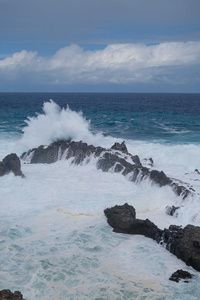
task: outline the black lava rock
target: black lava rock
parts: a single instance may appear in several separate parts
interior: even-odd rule
[[[19,291],[15,291],[13,294],[9,289],[5,290],[1,290],[0,293],[0,300],[24,300],[23,297],[23,296]]]
[[[183,281],[188,283],[188,280],[186,279],[191,279],[194,275],[188,272],[181,269],[179,270],[178,270],[171,275],[169,279],[170,280],[178,283],[181,280],[185,280]]]
[[[15,154],[14,153],[7,155],[0,163],[0,176],[3,176],[10,173],[11,172],[13,172],[15,176],[18,176],[25,177],[21,170],[21,163],[19,157]]]

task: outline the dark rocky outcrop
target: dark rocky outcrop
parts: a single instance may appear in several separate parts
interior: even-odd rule
[[[140,159],[137,155],[133,155],[129,153],[124,142],[120,143],[116,143],[109,149],[98,147],[81,142],[69,141],[57,141],[48,146],[41,146],[37,148],[29,150],[28,152],[22,154],[21,159],[30,163],[45,163],[50,164],[62,159],[71,159],[71,163],[77,164],[88,163],[93,156],[96,160],[96,166],[104,172],[112,171],[113,172],[120,173],[125,176],[128,175],[130,181],[137,182],[147,178],[161,187],[163,186],[170,185],[175,193],[185,198],[192,192],[189,189],[183,186],[180,182],[176,182],[165,175],[164,171],[150,170],[142,165]]]
[[[123,153],[128,154],[128,152],[127,148],[125,144],[125,142],[124,140],[121,144],[116,142],[116,143],[110,148],[114,150],[121,151]]]
[[[171,206],[167,206],[165,210],[167,215],[169,215],[173,216],[173,215],[177,214],[177,210],[181,207]]]
[[[177,195],[182,197],[184,199],[186,198],[194,192],[195,191],[191,188],[188,188],[184,186],[181,183],[173,182],[171,184],[172,189]]]
[[[19,291],[15,291],[13,294],[10,290],[6,289],[8,290],[1,290],[0,293],[0,300],[24,300],[23,297],[23,296]]]
[[[184,228],[177,226],[172,225],[168,228],[170,229],[165,229],[163,233],[163,240],[166,246],[167,251],[168,250],[182,260],[189,266],[191,266],[195,269],[199,271],[200,271],[200,227],[192,225],[188,225]]]
[[[152,170],[150,173],[150,179],[155,182],[160,186],[170,185],[172,181],[171,179],[167,177],[163,171],[160,172],[156,170]]]
[[[188,272],[181,269],[179,270],[178,270],[171,275],[169,279],[170,280],[178,283],[181,280],[185,280],[183,281],[188,283],[188,280],[186,279],[191,279],[194,275]]]
[[[168,229],[161,230],[153,223],[149,219],[143,220],[136,219],[136,213],[134,208],[126,203],[121,206],[115,206],[111,208],[107,208],[104,212],[107,218],[107,221],[112,228],[113,226],[114,232],[130,234],[138,234],[143,235],[146,237],[151,238],[161,244],[169,251],[180,259],[184,261],[188,266],[192,266],[196,270],[200,271],[200,227],[191,225],[187,225],[184,229],[183,227],[174,225],[170,225]]]
[[[0,176],[3,176],[10,173],[11,172],[13,172],[15,176],[18,176],[25,177],[21,170],[21,163],[19,157],[15,154],[14,153],[7,155],[0,163]]]
[[[114,232],[130,234],[136,234],[143,235],[146,237],[148,237],[158,241],[161,239],[162,231],[153,223],[149,220],[148,219],[144,220],[136,219],[136,213],[134,208],[126,203],[127,204],[125,204],[121,206],[113,206],[115,207],[105,209],[104,212],[107,218],[108,223],[112,227]]]

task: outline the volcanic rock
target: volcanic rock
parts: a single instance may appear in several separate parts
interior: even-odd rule
[[[120,206],[117,205],[111,208],[104,209],[105,216],[106,215],[108,224],[112,227],[114,232],[120,233],[131,234],[135,235],[136,234],[143,235],[156,241],[162,245],[169,251],[180,259],[184,261],[188,266],[191,266],[198,271],[200,271],[200,227],[191,225],[187,225],[184,229],[180,226],[174,225],[170,225],[168,229],[161,230],[153,223],[149,219],[144,220],[136,219],[136,213],[134,207],[129,205],[127,203]]]
[[[185,282],[188,282],[188,280],[185,280],[186,279],[191,279],[194,275],[188,272],[181,269],[179,270],[178,270],[171,275],[169,279],[170,280],[175,282],[179,282],[180,280],[185,279],[184,280],[184,283]]]
[[[169,215],[173,216],[180,207],[172,206],[167,206],[165,210],[167,215]]]
[[[130,234],[137,234],[146,236],[155,240],[159,240],[161,237],[162,231],[153,223],[149,220],[148,219],[144,220],[136,219],[136,215],[134,207],[127,204],[127,203],[119,207],[118,205],[117,205],[111,208],[108,208],[104,210],[104,212],[107,218],[107,221],[111,227],[113,227],[114,232]]]
[[[111,149],[116,150],[117,150],[123,153],[128,154],[128,152],[127,148],[125,144],[125,142],[124,140],[121,144],[116,142],[111,148]]]
[[[23,296],[19,291],[15,291],[13,294],[9,289],[5,290],[1,290],[0,293],[0,300],[24,300],[23,297]]]
[[[170,226],[168,230],[165,229],[163,233],[163,238],[164,242],[166,245],[166,249],[168,250],[182,260],[189,266],[191,266],[198,271],[200,271],[200,227],[192,225],[188,225],[184,228],[179,227],[181,226]]]
[[[152,170],[150,173],[150,179],[155,182],[161,187],[167,185],[168,185],[172,182],[170,178],[167,177],[163,171],[160,172],[156,170]]]
[[[14,153],[7,155],[0,163],[0,176],[3,176],[10,173],[11,172],[13,172],[15,176],[18,176],[25,177],[21,170],[21,163],[19,157],[15,154]]]
[[[180,184],[167,177],[163,171],[151,170],[151,171],[146,167],[142,166],[140,159],[137,155],[133,155],[128,152],[125,142],[120,143],[116,143],[109,149],[89,145],[81,141],[77,142],[68,140],[70,141],[58,141],[53,143],[48,146],[42,146],[30,150],[22,154],[21,159],[29,163],[45,163],[50,164],[62,159],[70,159],[72,164],[78,164],[87,163],[95,157],[97,169],[100,169],[104,172],[111,172],[120,173],[125,176],[128,175],[128,179],[131,181],[136,182],[149,178],[154,183],[160,186],[160,187],[168,185],[172,188],[175,193],[185,198],[192,192]],[[0,164],[0,171],[2,167]]]

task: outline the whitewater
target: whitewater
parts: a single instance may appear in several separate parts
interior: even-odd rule
[[[135,207],[138,218],[144,219],[148,218],[161,228],[167,227],[171,224],[184,225],[191,224],[200,225],[200,175],[194,170],[200,168],[200,145],[197,141],[168,143],[159,138],[151,141],[147,138],[142,140],[132,138],[122,134],[127,123],[121,117],[115,120],[112,129],[117,127],[116,134],[104,135],[105,126],[96,128],[80,109],[75,111],[69,106],[60,107],[54,100],[44,102],[42,111],[38,110],[35,115],[28,116],[24,123],[15,122],[22,132],[14,133],[9,127],[12,120],[1,120],[0,141],[0,160],[10,153],[16,153],[20,156],[24,151],[59,140],[83,141],[93,145],[109,148],[116,142],[120,143],[124,140],[130,153],[139,156],[144,165],[146,158],[153,158],[154,166],[149,168],[162,170],[169,176],[182,181],[184,185],[192,187],[195,191],[193,195],[184,200],[173,192],[170,187],[159,187],[146,180],[136,184],[119,174],[97,170],[93,159],[87,164],[73,166],[69,160],[60,160],[53,164],[32,164],[22,161],[22,170],[26,178],[18,178],[11,174],[0,178],[0,199],[1,203],[0,234],[0,289],[20,290],[26,300],[105,299],[199,299],[200,287],[199,273],[171,254],[160,245],[142,236],[132,236],[114,233],[108,224],[103,212],[105,208],[127,203]],[[168,280],[171,274],[178,269],[184,269],[196,275],[188,284],[181,283],[177,284]],[[156,120],[154,126],[175,135],[187,135],[191,133],[191,128],[181,128],[176,124],[172,126],[166,124],[161,126]],[[177,216],[166,215],[166,206],[180,206]],[[108,122],[108,112],[104,111],[98,124]],[[121,134],[116,135],[121,127]]]

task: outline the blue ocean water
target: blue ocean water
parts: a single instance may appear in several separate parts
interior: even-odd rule
[[[28,116],[35,116],[36,112],[41,114],[43,103],[52,99],[61,107],[69,106],[72,110],[79,111],[81,110],[86,118],[91,120],[91,130],[94,132],[101,131],[114,137],[118,137],[126,139],[141,140],[164,143],[199,143],[200,139],[200,124],[199,120],[200,112],[200,94],[136,94],[88,93],[7,93],[0,93],[0,134],[11,136],[22,135],[22,128],[26,125],[25,121]]]

